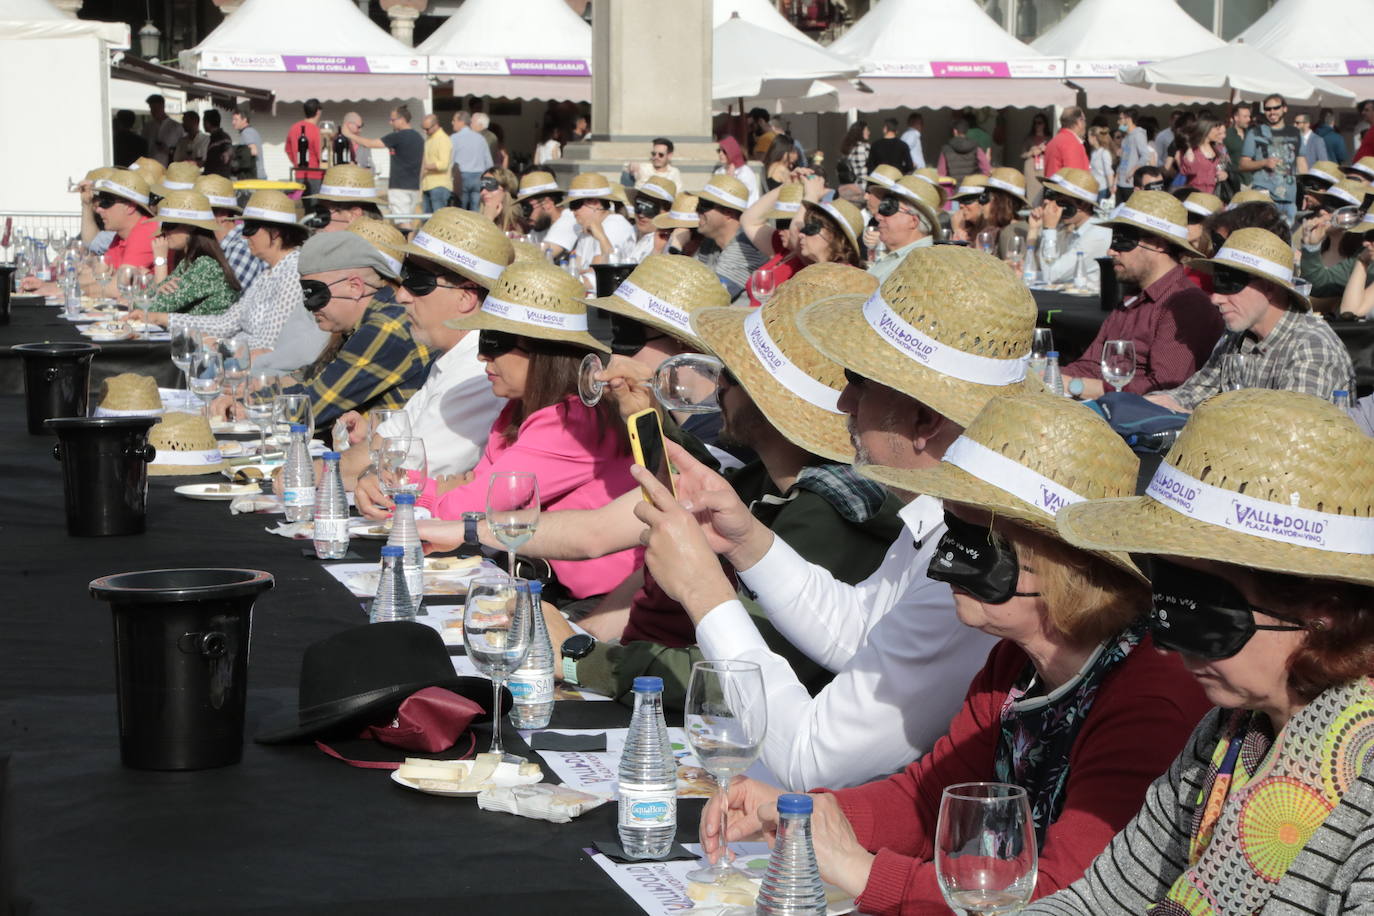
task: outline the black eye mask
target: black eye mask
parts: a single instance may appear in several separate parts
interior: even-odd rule
[[[987,527],[966,522],[947,511],[945,515],[946,529],[929,564],[927,573],[930,578],[962,589],[981,601],[993,604],[1002,604],[1017,596],[1035,597],[1038,593],[1017,593],[1016,588],[1021,568],[1014,545]]]
[[[1307,629],[1300,625],[1262,625],[1255,622],[1256,611],[1278,619],[1289,619],[1249,604],[1238,590],[1225,579],[1156,559],[1151,562],[1152,604],[1148,624],[1154,643],[1158,647],[1204,659],[1217,660],[1229,658],[1237,654],[1258,630],[1293,631]]]

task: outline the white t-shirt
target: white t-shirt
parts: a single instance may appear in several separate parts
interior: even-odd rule
[[[631,259],[632,262],[637,264],[642,262],[646,258],[653,253],[656,236],[656,232],[649,232],[636,240]]]
[[[542,233],[532,232],[529,236],[530,241],[536,244],[546,243],[558,246],[566,251],[572,251],[577,241],[580,228],[571,210],[565,208],[549,228]]]
[[[413,435],[422,438],[425,444],[429,476],[463,473],[473,468],[482,454],[492,424],[506,401],[493,394],[482,363],[477,358],[478,333],[473,331],[466,334],[459,343],[434,362],[423,385],[407,402],[404,409],[409,418]],[[388,420],[379,430],[385,437],[401,434]]]
[[[633,226],[623,217],[618,214],[613,213],[607,215],[602,225],[608,239],[612,247],[612,253],[608,253],[607,263],[615,262],[614,251],[632,244],[636,236]],[[589,270],[595,257],[601,253],[601,246],[593,236],[579,225],[578,236],[573,252],[579,271]]]

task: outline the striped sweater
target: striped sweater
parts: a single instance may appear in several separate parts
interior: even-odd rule
[[[1162,901],[1174,881],[1186,869],[1190,833],[1197,798],[1207,773],[1211,755],[1221,737],[1222,711],[1214,709],[1202,720],[1182,753],[1149,789],[1143,807],[1088,868],[1084,876],[1064,890],[1023,909],[1022,914],[1089,914],[1093,916],[1141,916],[1151,904]],[[1275,888],[1261,916],[1297,916],[1303,914],[1374,916],[1374,767],[1367,767],[1338,805],[1314,833]]]

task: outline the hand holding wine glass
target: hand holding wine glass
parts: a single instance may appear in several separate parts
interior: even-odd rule
[[[382,434],[382,426],[388,425],[392,437],[411,437],[412,431],[409,416],[402,408],[375,408],[368,413],[368,434],[367,445],[370,461],[374,468],[380,469],[383,440],[388,437]]]
[[[423,439],[412,436],[386,438],[380,451],[379,480],[383,490],[389,496],[406,493],[417,495],[422,491],[427,475],[427,456]]]
[[[678,354],[663,361],[651,377],[644,377],[639,364],[629,360],[620,361],[613,358],[611,365],[603,364],[598,354],[590,353],[583,359],[579,373],[579,395],[586,406],[595,406],[611,384],[608,377],[629,385],[647,385],[664,409],[688,413],[705,413],[719,410],[718,394],[724,367],[720,360],[703,354],[689,353]]]
[[[500,728],[502,718],[500,708],[501,689],[508,676],[521,664],[528,649],[532,630],[532,615],[535,611],[527,581],[499,575],[478,577],[469,587],[463,618],[463,638],[468,657],[481,672],[493,680],[493,735],[490,751],[501,755],[504,762],[522,763],[524,759],[504,752]]]
[[[537,527],[540,509],[538,481],[532,472],[498,472],[491,475],[488,485],[487,502],[487,521],[491,530],[507,549],[509,575],[514,578],[516,550],[532,537]]]
[[[1119,392],[1131,381],[1136,372],[1136,354],[1133,340],[1115,339],[1104,342],[1100,361],[1103,380]]]
[[[291,425],[298,424],[306,426],[307,432],[313,434],[315,427],[313,408],[310,397],[303,394],[279,394],[274,401],[273,416],[274,432],[284,445],[289,439]]]
[[[985,916],[1016,912],[1028,904],[1034,891],[1038,871],[1037,844],[1027,796],[1023,788],[1009,784],[988,782],[955,784],[946,788],[941,797],[934,846],[937,881],[948,905],[962,916]]]

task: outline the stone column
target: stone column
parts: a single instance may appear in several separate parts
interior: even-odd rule
[[[392,35],[407,46],[414,46],[414,29],[416,21],[427,5],[427,0],[381,0],[381,6],[388,16],[391,24],[390,29]]]

